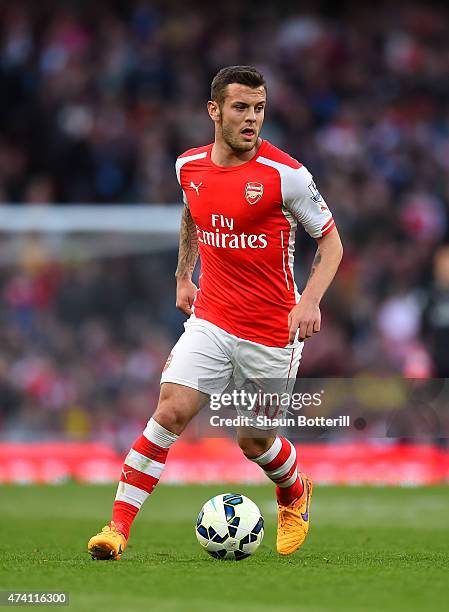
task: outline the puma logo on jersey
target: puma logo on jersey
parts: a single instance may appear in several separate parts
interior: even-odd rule
[[[194,189],[195,189],[197,196],[199,196],[199,189],[202,185],[202,182],[201,182],[197,185],[194,184],[192,180],[190,183],[190,187]]]
[[[133,471],[131,470],[126,471],[122,469],[122,473],[125,479],[127,479],[127,475]]]

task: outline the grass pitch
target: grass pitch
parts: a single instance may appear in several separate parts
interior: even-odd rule
[[[128,547],[120,562],[93,562],[86,553],[86,541],[108,521],[115,487],[68,484],[56,487],[36,486],[0,486],[0,525],[2,552],[0,559],[0,590],[69,591],[70,597],[69,610],[90,612],[101,609],[200,612],[212,609],[216,612],[241,610],[246,612],[333,611],[447,610],[449,599],[449,487],[406,489],[382,488],[338,488],[316,487],[311,508],[311,531],[303,548],[292,557],[281,558],[275,553],[276,512],[273,486],[159,486],[136,520]],[[255,556],[240,562],[216,561],[200,550],[194,534],[195,519],[202,504],[213,495],[234,490],[247,495],[259,505],[266,519],[265,539]]]

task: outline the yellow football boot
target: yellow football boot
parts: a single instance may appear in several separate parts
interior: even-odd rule
[[[104,527],[101,532],[91,538],[88,543],[88,551],[93,560],[119,560],[126,547],[127,542],[124,536],[117,529],[115,524],[112,520],[109,524]]]
[[[301,473],[304,489],[302,496],[287,506],[283,506],[278,503],[278,520],[277,543],[277,552],[282,555],[289,555],[295,552],[303,543],[307,535],[309,528],[309,510],[313,487],[312,480],[305,475]]]

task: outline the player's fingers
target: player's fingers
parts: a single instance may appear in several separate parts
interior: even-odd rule
[[[293,343],[295,339],[298,326],[296,322],[293,317],[292,317],[290,321],[289,328],[289,343]]]
[[[306,339],[307,335],[306,336],[307,328],[307,322],[305,321],[301,321],[299,327],[299,338],[298,336],[299,341],[303,341]]]
[[[198,289],[195,285],[193,291],[188,297],[188,301],[190,306],[194,303]]]
[[[316,333],[320,331],[321,327],[321,321],[320,319],[316,319],[313,324],[313,332]]]
[[[189,316],[192,314],[192,311],[188,302],[184,301],[177,301],[176,304],[177,309],[178,309],[185,314]]]
[[[306,339],[311,337],[313,334],[313,320],[302,320],[299,327],[300,331],[299,336],[299,340],[302,341]]]
[[[309,321],[306,328],[306,338],[310,338],[312,336],[314,332],[314,327],[313,329],[314,323],[313,321]]]
[[[193,304],[193,299],[190,297],[192,296],[187,296],[187,297],[184,301],[183,307],[184,305],[184,310],[185,314],[189,315],[189,317],[192,313],[191,305]]]

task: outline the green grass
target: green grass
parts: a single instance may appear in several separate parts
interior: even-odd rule
[[[447,610],[449,599],[449,487],[408,489],[382,488],[315,488],[311,513],[312,523],[310,535],[303,549],[292,557],[280,558],[274,551],[276,519],[272,487],[189,486],[185,487],[159,486],[137,519],[127,551],[120,562],[92,562],[85,551],[87,539],[108,520],[115,487],[68,485],[58,487],[30,486],[0,486],[0,527],[2,550],[0,561],[0,590],[63,590],[70,592],[70,610],[91,611],[110,608],[118,611],[137,610],[214,612],[244,610],[248,612],[287,611],[350,611]],[[198,547],[193,530],[195,518],[203,502],[214,494],[235,489],[247,495],[259,505],[266,519],[265,540],[255,556],[240,562],[222,562],[210,558]]]

